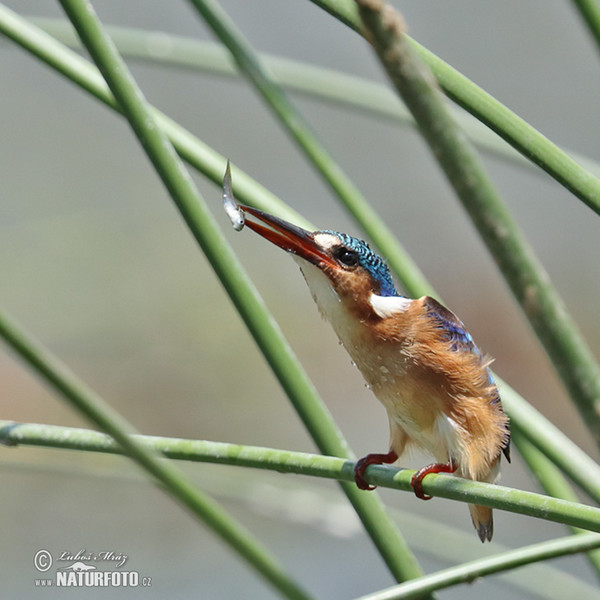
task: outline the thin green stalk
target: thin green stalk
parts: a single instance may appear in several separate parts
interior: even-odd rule
[[[504,382],[500,378],[495,377],[499,386],[503,404],[511,418],[511,426],[519,429],[520,433],[558,467],[564,473],[600,506],[600,465],[582,450],[553,424],[542,416],[540,412],[528,403]]]
[[[277,589],[290,600],[307,600],[311,597],[286,574],[275,558],[241,525],[232,518],[215,502],[200,490],[178,469],[168,462],[162,461],[147,445],[140,442],[134,433],[132,426],[81,381],[16,323],[0,311],[0,337],[43,379],[74,408],[90,421],[109,435],[104,438],[109,440],[116,450],[129,456],[151,475],[170,495],[200,519],[236,552],[261,574]]]
[[[408,42],[432,71],[444,93],[456,103],[494,131],[519,152],[539,166],[558,182],[571,192],[595,212],[600,214],[600,180],[587,171],[542,134],[448,64],[407,35]],[[363,29],[354,0],[311,0],[343,23],[362,35]]]
[[[559,498],[573,502],[578,502],[579,500],[568,481],[559,469],[523,435],[518,425],[515,425],[512,430],[512,440],[521,455],[527,462],[546,494],[556,498]]]
[[[254,288],[239,264],[233,252],[220,233],[208,209],[161,127],[111,41],[88,4],[83,0],[60,0],[86,47],[101,71],[117,101],[190,229],[214,268],[287,394],[320,450],[325,454],[349,457],[351,453],[341,433]],[[397,528],[389,518],[378,496],[363,493],[353,484],[343,483],[342,487],[364,524],[374,543],[394,575],[400,580],[420,574],[421,570]]]
[[[548,456],[575,481],[579,473],[579,484],[593,498],[600,478],[600,467],[539,412],[525,401],[516,391],[496,377],[501,389],[503,400],[511,419],[518,420],[523,432],[532,443]],[[115,110],[120,111],[113,96],[95,67],[13,12],[0,5],[0,31],[47,64]],[[225,167],[225,159],[182,127],[154,108],[153,114],[183,159],[220,185]],[[236,195],[250,205],[259,207],[313,230],[312,225],[302,218],[293,216],[293,211],[245,173],[234,168],[234,186]],[[421,296],[426,291],[416,287],[407,287],[408,293],[413,296]],[[215,255],[226,251],[216,248]],[[240,289],[240,297],[249,291]],[[230,255],[225,253],[226,259],[230,260]],[[406,269],[417,268],[414,264]],[[400,277],[405,277],[407,273],[401,273]],[[280,354],[284,357],[289,350]]]
[[[493,574],[510,569],[516,569],[535,562],[543,561],[593,549],[600,548],[600,535],[587,533],[544,542],[528,546],[497,555],[480,559],[433,573],[422,578],[362,597],[356,600],[405,600],[415,598],[421,598],[423,594],[429,593],[460,584],[473,583],[477,578]]]
[[[354,481],[354,462],[346,459],[268,448],[216,442],[152,436],[135,436],[138,442],[169,458],[199,462],[205,462],[263,469],[284,473],[293,473],[350,482]],[[481,504],[515,513],[600,532],[600,508],[506,487],[467,480],[445,475],[429,475],[424,481],[424,490],[429,494],[462,502]],[[23,424],[0,420],[0,441],[9,445],[32,445],[118,454],[122,452],[111,438],[100,433],[82,429],[45,425]],[[414,471],[382,465],[369,467],[366,480],[376,485],[412,493],[410,481]]]
[[[354,110],[398,124],[416,126],[412,117],[398,97],[385,85],[364,78],[296,60],[260,53],[260,61],[276,82],[283,88],[317,100],[329,102],[336,106]],[[237,78],[239,74],[228,50],[218,43],[202,41],[161,31],[151,31],[119,26],[106,26],[107,31],[122,55],[154,63]],[[537,166],[520,154],[478,120],[461,110],[450,107],[454,118],[471,141],[480,149],[506,161],[539,173]],[[61,19],[30,17],[32,22],[69,47],[77,48],[81,46],[69,23]],[[597,177],[600,176],[600,163],[563,147],[564,152]]]
[[[542,344],[596,442],[600,447],[600,369],[586,343],[544,270],[493,185],[475,151],[460,131],[447,110],[429,69],[414,52],[404,33],[404,24],[399,14],[394,18],[389,10],[382,19],[383,4],[374,9],[370,0],[357,0],[361,16],[370,33],[373,45],[392,82],[415,118],[421,132],[491,253]]]
[[[513,426],[512,431],[512,440],[522,457],[526,462],[541,485],[545,493],[553,497],[558,498],[572,502],[578,502],[578,498],[565,478],[557,467],[543,454],[523,436],[518,427]],[[596,576],[600,578],[600,550],[587,552],[587,558],[595,572]],[[580,534],[584,531],[575,527],[570,527],[571,533],[576,534]]]
[[[360,191],[319,141],[302,116],[291,103],[282,89],[273,79],[262,64],[259,56],[221,7],[216,0],[190,0],[209,26],[231,53],[242,74],[246,76],[287,131],[354,218],[361,226],[382,254],[389,258],[390,266],[395,273],[407,273],[406,265],[412,261],[385,222],[376,212]],[[415,269],[409,272],[418,279],[403,282],[406,286],[427,289],[429,294],[434,293],[419,270]]]
[[[581,16],[588,28],[597,46],[598,50],[600,50],[600,3],[596,0],[573,0],[574,3]]]

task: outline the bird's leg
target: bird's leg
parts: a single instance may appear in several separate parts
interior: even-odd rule
[[[389,464],[394,463],[398,458],[396,451],[390,450],[387,454],[373,453],[367,455],[357,461],[355,468],[355,481],[360,490],[373,490],[377,487],[367,483],[364,478],[364,473],[368,466],[375,464],[379,465],[382,464]]]
[[[432,496],[424,494],[422,487],[422,481],[425,476],[432,473],[454,473],[457,469],[457,465],[452,458],[448,463],[433,463],[425,466],[418,470],[411,478],[411,484],[417,497],[424,500],[430,500]]]

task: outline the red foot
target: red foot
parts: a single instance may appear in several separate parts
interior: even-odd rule
[[[457,466],[452,459],[449,463],[432,463],[418,470],[411,478],[411,484],[417,497],[423,500],[430,500],[432,496],[424,494],[422,487],[422,481],[425,476],[432,473],[455,473]]]
[[[398,455],[392,450],[386,454],[375,453],[369,454],[357,461],[355,468],[355,481],[360,490],[373,490],[377,487],[367,483],[364,478],[364,474],[368,466],[375,464],[389,464],[393,463],[398,459]]]

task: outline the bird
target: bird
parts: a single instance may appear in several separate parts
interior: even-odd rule
[[[244,224],[270,242],[292,254],[299,266],[321,315],[329,322],[370,389],[386,409],[390,433],[388,453],[370,453],[357,461],[354,473],[357,486],[363,490],[376,489],[365,480],[365,471],[369,465],[395,463],[408,447],[412,446],[430,453],[436,461],[416,471],[410,482],[417,498],[429,500],[422,487],[423,478],[430,473],[452,473],[471,480],[493,483],[498,479],[501,454],[510,462],[510,430],[497,387],[489,368],[491,359],[482,353],[460,319],[430,295],[412,299],[398,293],[386,263],[365,241],[334,230],[308,231],[273,215],[249,206],[237,205],[236,210],[243,216],[232,220],[237,229]],[[492,508],[469,504],[473,524],[481,541],[491,541],[493,533]]]

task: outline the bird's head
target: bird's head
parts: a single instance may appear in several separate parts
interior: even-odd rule
[[[310,232],[276,217],[252,207],[240,206],[239,208],[254,219],[246,219],[245,224],[260,235],[281,248],[301,258],[300,265],[309,285],[315,294],[314,286],[309,275],[310,269],[305,269],[303,263],[310,263],[324,274],[338,297],[359,312],[372,312],[372,300],[374,296],[379,298],[398,297],[388,266],[381,257],[370,249],[367,243],[344,233],[327,230]]]

